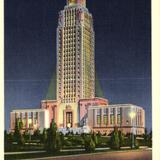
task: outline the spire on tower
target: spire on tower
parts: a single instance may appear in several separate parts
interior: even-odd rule
[[[73,5],[74,5],[78,4],[84,6],[86,6],[86,0],[67,0],[67,5],[70,5],[68,6]]]

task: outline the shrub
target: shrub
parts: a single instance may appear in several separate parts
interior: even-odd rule
[[[47,130],[44,128],[41,138],[41,142],[44,144],[46,144],[47,140]]]
[[[151,131],[148,136],[148,147],[152,147],[152,131]]]
[[[119,138],[119,146],[122,147],[125,145],[125,139],[124,134],[120,131],[118,132]]]
[[[139,144],[137,138],[136,140],[136,135],[133,135],[132,132],[128,138],[129,140],[129,144],[132,149],[133,149],[133,138],[134,140],[134,148],[137,149],[139,148]]]
[[[87,134],[84,138],[84,143],[85,151],[88,152],[94,152],[95,150],[95,144],[92,138],[90,137],[92,136],[87,136]]]
[[[46,146],[46,150],[49,152],[56,152],[60,151],[60,150],[62,147],[60,136],[58,132],[57,131],[57,127],[55,122],[54,121],[53,119],[50,125],[50,127],[47,131],[47,137]]]
[[[16,141],[18,145],[22,145],[26,142],[24,142],[24,138],[20,131],[19,124],[18,120],[16,118],[15,127],[14,136],[13,134],[14,141]]]
[[[139,144],[137,139],[135,139],[135,144],[134,142],[135,148],[135,149],[139,149]]]
[[[93,131],[92,138],[92,139],[95,144],[96,147],[98,144],[98,137]]]
[[[115,128],[111,135],[110,144],[111,149],[117,150],[120,149],[120,144],[119,137],[118,130],[119,129]]]

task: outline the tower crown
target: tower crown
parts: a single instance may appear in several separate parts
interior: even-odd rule
[[[67,5],[72,6],[73,5],[77,5],[75,4],[81,5],[85,7],[86,5],[86,0],[67,0]]]

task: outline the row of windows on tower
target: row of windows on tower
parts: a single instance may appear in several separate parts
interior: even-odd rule
[[[70,11],[65,12],[64,21],[66,26],[69,25],[76,25],[77,22],[78,24],[79,18],[77,12],[75,11],[70,10]]]
[[[72,31],[69,33],[68,34],[66,30],[64,33],[64,37],[65,39],[68,38],[66,39],[72,38],[76,38],[76,31]]]
[[[75,59],[76,58],[75,54],[71,53],[67,54],[64,53],[63,58]],[[77,57],[80,58],[79,54]]]
[[[76,59],[75,53],[74,55],[70,55],[72,56],[65,55],[63,56],[64,60],[65,61],[69,61],[67,62],[71,61],[75,61]]]
[[[77,26],[71,27],[72,26],[68,27],[65,27],[63,28],[64,32],[64,36],[66,36],[73,35],[71,36],[76,35],[76,33],[80,34],[80,28],[75,27]],[[59,34],[61,31],[60,29]]]
[[[76,79],[75,77],[75,73],[71,74],[68,74],[64,76],[64,81],[67,81],[65,82],[70,81],[74,81],[72,80]],[[59,74],[59,81],[61,81],[61,74]],[[77,78],[78,81],[80,81],[80,77],[78,75]],[[58,83],[61,84],[61,82]]]
[[[74,60],[72,59],[68,60],[66,60],[64,61],[64,65],[68,65],[71,70],[74,66],[75,65],[76,65],[80,66],[80,62],[79,60],[76,64],[75,58]]]
[[[76,49],[75,47],[67,47],[69,48],[64,48],[64,55],[68,56],[69,54],[74,55],[75,55]]]
[[[71,73],[66,74],[68,73],[64,73],[64,81],[67,81],[65,82],[70,81],[74,81],[76,78],[75,74],[76,76],[76,72],[69,72]],[[81,80],[80,79],[80,74],[78,74],[79,76],[77,76],[77,80]]]
[[[76,63],[75,59],[65,59],[64,61],[64,65],[69,65],[70,70],[71,69],[75,68]]]
[[[76,35],[76,31],[64,31],[64,37],[63,35],[64,39],[77,38],[77,39],[81,37],[81,35],[79,31]],[[60,37],[58,38],[61,38],[61,35],[59,35]]]

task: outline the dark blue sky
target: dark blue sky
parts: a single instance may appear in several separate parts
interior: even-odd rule
[[[96,75],[98,79],[104,95],[112,103],[130,103],[144,107],[146,112],[146,126],[149,130],[151,127],[151,52],[151,25],[150,0],[87,0],[87,6],[93,15],[94,21],[94,25],[96,36],[96,49],[95,53],[96,59]],[[56,67],[56,31],[58,16],[58,11],[64,8],[65,0],[5,0],[5,127],[9,128],[9,112],[15,108],[38,108],[41,100],[46,98],[51,79],[55,73]]]

